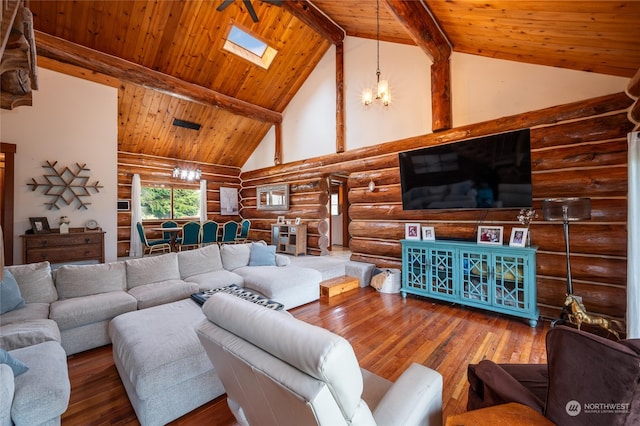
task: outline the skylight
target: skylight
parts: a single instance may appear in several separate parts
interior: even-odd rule
[[[244,59],[248,60],[257,65],[267,69],[276,55],[277,51],[266,44],[266,43],[244,31],[234,25],[231,28],[224,44],[224,49]]]

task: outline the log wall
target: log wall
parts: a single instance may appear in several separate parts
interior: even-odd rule
[[[240,221],[240,215],[220,215],[220,187],[227,187],[236,188],[241,191],[240,168],[211,164],[189,162],[160,157],[129,153],[120,151],[118,155],[118,199],[131,201],[131,186],[133,174],[139,173],[142,186],[161,185],[183,188],[199,189],[199,182],[188,182],[173,178],[172,174],[174,167],[178,166],[182,168],[200,168],[202,172],[202,179],[207,179],[207,219],[216,221],[221,224],[229,220]],[[131,216],[131,211],[119,211],[117,220],[118,224],[117,237],[117,257],[125,257],[129,255]],[[145,221],[145,226],[159,226],[162,221]],[[151,239],[160,237],[160,232],[156,235],[149,231],[147,235]],[[179,220],[177,222],[181,224],[187,221]]]
[[[479,224],[504,226],[504,234],[507,239],[512,228],[521,226],[516,218],[520,209],[479,210],[403,211],[401,199],[398,153],[407,150],[530,127],[531,137],[534,208],[540,213],[530,227],[533,245],[538,246],[537,267],[538,303],[543,317],[558,318],[566,294],[566,261],[561,222],[542,222],[541,205],[542,199],[556,197],[590,197],[592,201],[592,220],[570,224],[571,257],[574,292],[582,297],[589,312],[623,320],[626,314],[627,210],[627,151],[626,134],[634,128],[627,115],[633,102],[627,95],[621,93],[502,118],[435,133],[253,171],[242,173],[242,216],[254,219],[262,237],[268,239],[268,229],[277,216],[284,214],[288,218],[300,217],[317,225],[309,240],[309,254],[322,254],[325,241],[317,226],[327,217],[327,197],[321,196],[327,177],[333,173],[348,175],[350,226],[352,259],[376,264],[381,267],[401,267],[400,239],[404,238],[405,223],[414,222],[435,227],[436,237],[474,238]],[[266,214],[255,210],[255,184],[291,183],[291,211]],[[370,193],[367,187],[371,178],[377,187]]]

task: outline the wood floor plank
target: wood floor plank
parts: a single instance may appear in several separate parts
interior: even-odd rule
[[[444,379],[443,402],[444,416],[466,411],[468,385],[466,378],[467,365],[486,358],[498,362],[546,363],[545,336],[550,324],[541,320],[534,329],[524,320],[412,296],[403,299],[399,294],[384,294],[367,287],[352,290],[324,300],[311,303],[291,310],[294,316],[304,321],[320,326],[345,337],[352,345],[362,367],[393,381],[413,362],[423,364],[440,372]],[[72,387],[70,405],[62,420],[63,426],[110,425],[139,425],[113,362],[110,345],[68,357],[68,364]],[[189,426],[203,424],[225,426],[237,426],[224,395],[174,421],[171,425]]]

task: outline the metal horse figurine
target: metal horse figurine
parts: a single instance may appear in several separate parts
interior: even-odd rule
[[[565,307],[567,311],[568,320],[576,325],[579,330],[582,323],[599,326],[611,333],[619,340],[620,338],[619,331],[623,330],[622,324],[616,320],[610,320],[602,317],[590,315],[586,312],[586,308],[582,303],[582,297],[570,294],[566,296]]]

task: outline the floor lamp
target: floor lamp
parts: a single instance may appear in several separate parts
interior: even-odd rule
[[[553,198],[543,200],[542,205],[543,219],[546,221],[563,221],[563,226],[566,256],[567,276],[567,292],[564,306],[562,312],[561,320],[567,319],[569,323],[574,324],[580,329],[582,324],[587,324],[599,327],[605,330],[614,336],[619,340],[624,328],[619,321],[589,314],[582,303],[582,297],[573,294],[573,290],[570,261],[569,226],[569,222],[591,219],[591,204],[589,198]],[[552,325],[556,323],[555,320]]]
[[[567,295],[573,295],[573,290],[570,261],[569,226],[569,222],[591,219],[591,204],[589,198],[551,198],[542,201],[542,206],[543,220],[548,221],[563,221],[563,226],[566,256],[567,274]]]

